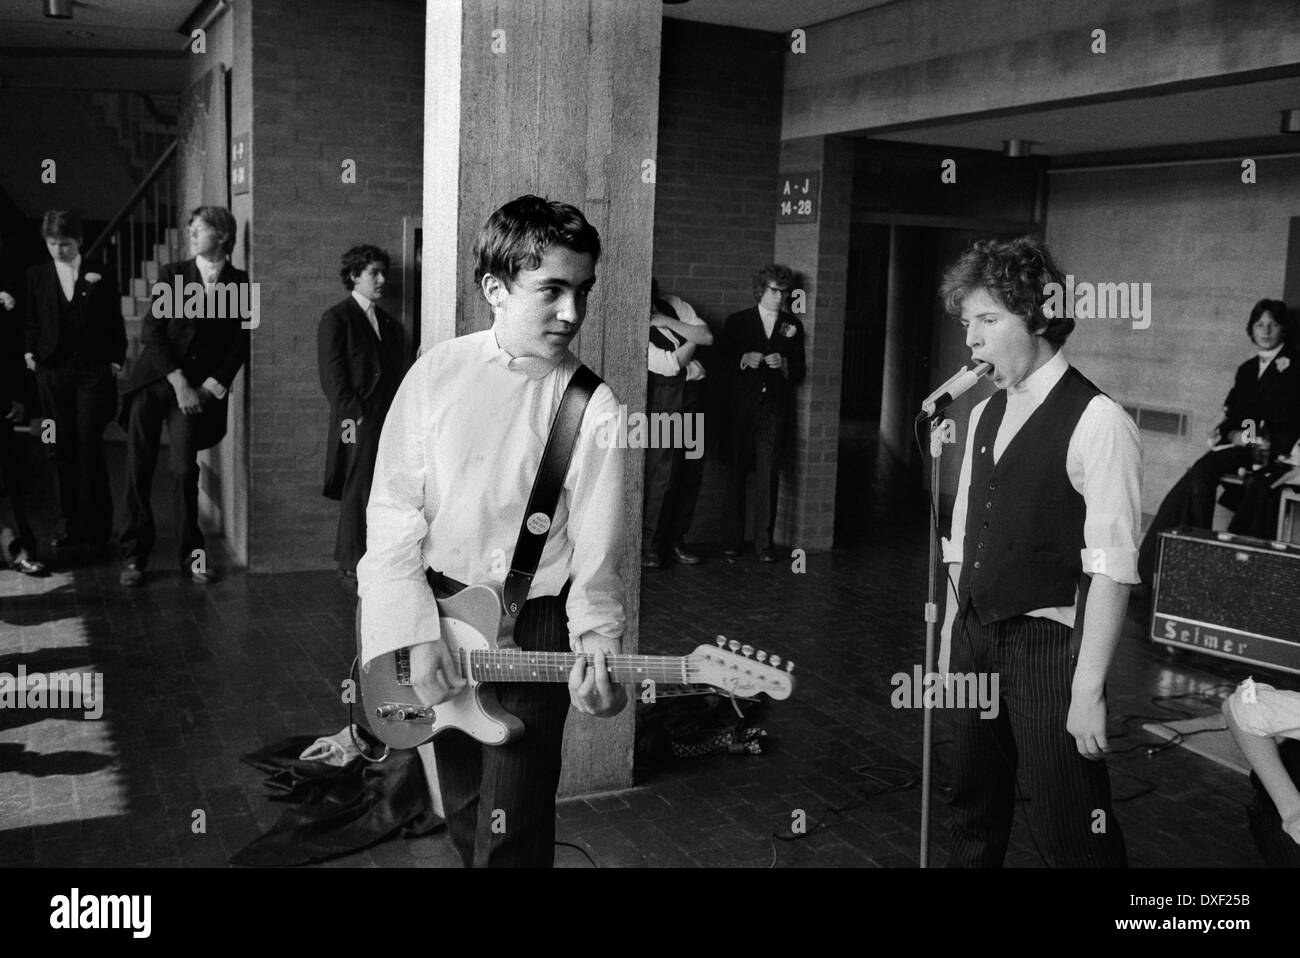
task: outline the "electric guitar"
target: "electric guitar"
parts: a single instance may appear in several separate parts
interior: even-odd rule
[[[414,748],[448,728],[459,729],[484,744],[499,745],[516,739],[524,732],[523,723],[499,705],[491,685],[502,682],[566,683],[577,656],[573,653],[535,652],[499,648],[503,607],[498,587],[476,584],[438,603],[443,639],[456,659],[466,686],[457,696],[436,706],[421,705],[411,685],[409,648],[381,655],[360,670],[359,683],[363,707],[371,732],[392,748]],[[761,692],[781,701],[793,692],[792,661],[782,669],[780,656],[756,652],[752,647],[718,637],[718,648],[702,645],[686,657],[615,654],[605,657],[611,683],[630,684],[652,695],[655,685],[702,684],[739,697],[752,697]],[[360,602],[357,615],[358,658],[361,654]]]

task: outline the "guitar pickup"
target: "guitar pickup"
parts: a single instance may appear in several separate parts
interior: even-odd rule
[[[435,712],[434,707],[412,704],[385,702],[376,707],[375,711],[377,718],[389,721],[408,722],[432,722],[435,718]]]

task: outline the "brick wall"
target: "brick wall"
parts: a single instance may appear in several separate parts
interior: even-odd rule
[[[294,4],[255,1],[252,5],[252,200],[256,211],[250,225],[252,278],[261,285],[261,326],[253,332],[250,372],[250,570],[260,573],[331,567],[338,506],[321,496],[328,412],[316,369],[316,332],[322,312],[347,294],[336,275],[341,252],[351,245],[368,241],[389,250],[393,265],[382,306],[395,316],[401,315],[402,217],[421,213],[422,180],[424,9],[404,0],[372,0],[362,6],[341,0]],[[343,183],[341,163],[347,158],[356,162],[356,183]]]
[[[794,445],[788,482],[782,481],[775,538],[780,545],[809,550],[829,549],[833,542],[851,204],[855,156],[851,142],[830,136],[784,142],[780,157],[783,172],[819,171],[821,181],[818,220],[815,224],[784,224],[776,227],[776,256],[798,273],[798,283],[806,292],[807,310],[801,318],[805,326],[807,376],[796,392]]]
[[[719,336],[727,314],[753,305],[752,278],[757,268],[773,260],[774,194],[779,165],[783,54],[781,35],[667,19],[663,23],[653,268],[664,292],[679,295],[693,306]],[[717,348],[699,354],[709,369],[709,389],[705,423],[706,460],[704,481],[690,540],[719,544],[723,486],[722,449],[725,409],[724,380],[712,355]]]

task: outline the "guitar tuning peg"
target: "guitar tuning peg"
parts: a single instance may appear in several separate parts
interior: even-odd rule
[[[728,644],[728,648],[733,652],[738,651],[741,647],[741,643],[736,640],[729,640]]]
[[[752,657],[755,649],[751,646],[746,644],[742,648],[742,654],[746,657]]]
[[[792,661],[787,661],[785,666],[787,673],[792,673],[795,665]]]
[[[755,658],[761,663],[766,662],[767,658],[767,653],[762,650],[757,650]]]
[[[779,667],[782,661],[780,656],[776,654],[772,654],[770,657],[770,665],[774,667]]]
[[[717,646],[721,649],[725,649],[727,641],[725,636],[721,635],[717,635],[715,639]]]

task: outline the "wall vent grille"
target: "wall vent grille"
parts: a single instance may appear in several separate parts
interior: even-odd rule
[[[1122,404],[1124,409],[1142,431],[1183,438],[1187,438],[1190,418],[1186,412],[1129,404]]]

